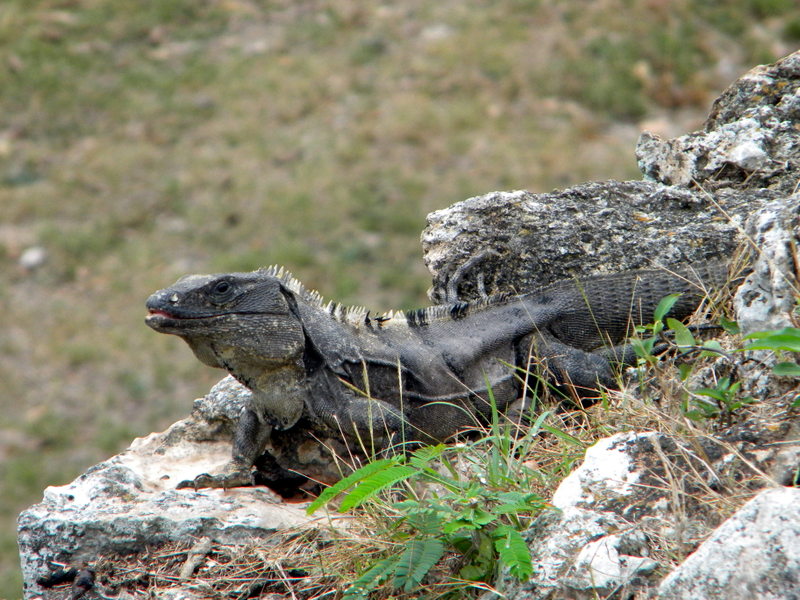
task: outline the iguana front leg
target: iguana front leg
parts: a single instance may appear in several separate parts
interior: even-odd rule
[[[322,423],[332,432],[343,436],[368,454],[379,452],[388,448],[395,442],[402,442],[419,437],[419,433],[412,430],[403,412],[385,401],[372,397],[366,391],[362,394],[351,389],[334,375],[322,372],[315,380],[310,405],[310,412],[315,419]]]
[[[254,484],[252,468],[256,460],[263,452],[272,432],[272,426],[259,417],[255,410],[246,407],[239,420],[233,442],[232,459],[215,474],[204,473],[197,476],[192,480],[185,480],[178,484],[177,489],[188,488],[198,489],[205,488],[228,488],[246,486],[250,486]]]

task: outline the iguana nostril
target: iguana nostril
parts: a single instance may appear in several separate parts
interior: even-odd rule
[[[174,304],[175,303],[177,303],[179,299],[179,297],[177,293],[174,293],[171,297],[170,295],[169,301]]]

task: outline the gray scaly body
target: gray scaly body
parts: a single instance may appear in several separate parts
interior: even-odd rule
[[[253,392],[253,401],[241,417],[234,440],[233,459],[221,474],[200,476],[190,484],[196,487],[227,487],[250,484],[252,466],[274,434],[303,426],[315,435],[339,437],[376,450],[395,442],[444,440],[490,414],[489,389],[501,411],[523,395],[518,371],[538,366],[555,382],[583,396],[615,383],[611,363],[631,361],[630,349],[622,344],[634,325],[650,322],[659,300],[670,293],[683,293],[669,315],[682,320],[693,312],[709,291],[726,285],[728,268],[723,263],[707,263],[674,273],[663,270],[642,270],[562,282],[522,295],[502,295],[471,303],[460,303],[374,317],[366,310],[324,302],[281,269],[273,268],[247,273],[187,276],[147,299],[147,324],[157,331],[181,336],[205,365],[226,369]]]

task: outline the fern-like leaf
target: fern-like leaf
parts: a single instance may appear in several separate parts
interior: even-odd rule
[[[399,458],[388,458],[372,462],[358,469],[348,476],[337,482],[333,485],[323,490],[321,494],[307,508],[307,514],[312,514],[322,506],[329,502],[337,496],[375,473],[389,468],[398,462]]]
[[[517,530],[511,527],[505,526],[500,526],[493,533],[495,540],[494,544],[500,559],[509,569],[510,573],[520,581],[527,581],[533,573],[533,568],[531,558],[530,551],[525,541]]]
[[[419,470],[424,470],[428,468],[430,463],[441,456],[447,448],[444,444],[437,444],[439,445],[427,446],[423,446],[415,450],[411,455],[408,462]]]
[[[360,600],[368,598],[371,592],[374,590],[392,574],[396,567],[398,560],[398,556],[390,556],[377,562],[350,585],[344,593],[343,600]]]
[[[395,569],[394,582],[395,588],[402,588],[408,593],[420,584],[422,580],[429,571],[441,558],[444,552],[444,543],[440,538],[432,537],[412,539],[399,558]]]
[[[358,506],[368,499],[382,490],[411,476],[418,473],[417,469],[406,465],[395,465],[382,470],[375,472],[358,482],[357,486],[343,499],[339,508],[340,512],[345,512]]]

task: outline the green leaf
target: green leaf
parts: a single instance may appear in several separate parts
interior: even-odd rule
[[[453,534],[461,530],[475,530],[480,528],[482,526],[472,521],[460,518],[446,522],[442,526],[442,532],[448,535]]]
[[[670,311],[681,295],[680,293],[677,293],[668,295],[661,299],[654,312],[654,321],[656,322],[663,321],[664,316]]]
[[[537,435],[542,425],[546,419],[553,415],[553,411],[550,410],[546,410],[537,416],[536,420],[530,425],[528,429],[529,435],[533,436]]]
[[[411,592],[422,580],[429,571],[441,558],[444,553],[444,544],[441,539],[434,537],[412,539],[397,561],[394,577],[394,588],[402,588],[407,592]]]
[[[800,328],[787,327],[777,330],[769,330],[754,332],[743,337],[743,339],[761,339],[784,335],[798,337],[800,337]]]
[[[420,510],[421,503],[419,501],[412,499],[407,499],[394,503],[393,507],[402,512],[409,513]]]
[[[390,486],[416,474],[418,470],[412,467],[405,465],[396,465],[384,470],[374,473],[368,477],[361,480],[353,490],[344,497],[339,508],[340,512],[345,512],[358,506],[382,490]]]
[[[398,561],[398,556],[391,556],[377,562],[350,585],[343,595],[343,600],[355,600],[366,599],[375,588],[388,578],[395,569]]]
[[[409,463],[419,469],[422,470],[428,467],[430,463],[441,456],[447,448],[444,444],[439,444],[432,446],[423,446],[414,451],[409,458]]]
[[[710,414],[705,411],[691,410],[684,411],[684,416],[690,420],[698,422],[708,418],[715,415]]]
[[[727,334],[731,335],[735,335],[740,333],[740,328],[737,322],[727,319],[722,315],[719,320],[720,325]]]
[[[569,434],[561,430],[546,424],[542,424],[541,429],[550,433],[561,439],[561,440],[577,446],[583,446],[584,444],[580,439]]]
[[[681,322],[673,318],[667,318],[666,323],[669,328],[675,332],[675,342],[680,346],[694,346],[696,343],[694,337],[688,327]]]
[[[694,365],[687,363],[683,363],[678,365],[679,375],[681,381],[685,382],[691,374],[693,370]]]
[[[710,397],[720,401],[724,399],[723,395],[719,390],[711,388],[701,388],[694,390],[694,394]]]
[[[481,508],[470,508],[462,513],[461,518],[469,521],[479,526],[483,526],[496,520],[497,516]]]
[[[323,490],[319,497],[312,501],[306,510],[307,514],[311,515],[322,506],[355,484],[376,472],[387,468],[398,463],[401,459],[397,457],[393,457],[372,462],[358,469],[348,476],[337,482],[333,485]]]
[[[795,363],[791,362],[782,362],[775,365],[773,369],[774,374],[779,376],[800,377],[800,364]]]
[[[638,357],[646,361],[653,360],[653,350],[658,337],[652,336],[643,340],[634,339],[630,342],[637,357]]]
[[[501,526],[496,529],[494,533],[495,539],[494,545],[500,559],[509,569],[510,573],[520,581],[527,581],[533,573],[533,569],[530,551],[525,541],[517,530],[507,526]]]
[[[769,350],[800,352],[800,329],[791,327],[787,327],[780,330],[756,332],[744,337],[744,339],[755,341],[745,346],[742,350],[760,350],[764,349]]]
[[[721,353],[725,353],[720,343],[716,340],[710,340],[705,342],[702,347],[706,349],[701,352],[699,356],[702,357],[718,357]]]
[[[417,530],[420,534],[428,536],[438,535],[443,529],[443,523],[450,522],[455,518],[453,511],[449,507],[437,505],[436,507],[430,508],[423,508],[420,510],[406,514],[406,519],[410,526]]]
[[[464,580],[471,581],[481,581],[486,579],[492,574],[487,572],[487,568],[480,566],[471,564],[467,564],[459,570],[459,574]]]
[[[307,507],[306,512],[310,515],[324,505],[349,488],[374,472],[386,468],[397,461],[395,458],[390,458],[372,462],[358,469],[346,477],[340,480],[333,485],[324,489],[320,495]]]
[[[492,510],[496,514],[512,514],[536,512],[544,508],[546,504],[540,496],[531,493],[517,492],[504,492],[498,495],[499,504]]]
[[[692,398],[693,404],[705,412],[707,415],[716,413],[719,409],[718,405],[701,398]],[[696,390],[695,393],[711,397],[721,402],[722,400],[718,390],[707,388],[703,388],[700,390]],[[710,393],[702,394],[703,390]]]

